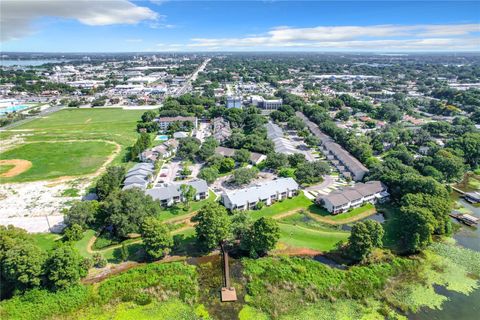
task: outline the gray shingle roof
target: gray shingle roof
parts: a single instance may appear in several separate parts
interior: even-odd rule
[[[162,201],[163,200],[168,200],[172,198],[181,196],[181,191],[180,186],[183,184],[191,185],[196,189],[197,195],[201,193],[208,193],[208,186],[205,180],[197,179],[184,183],[166,184],[149,189],[144,192],[149,195],[154,199]]]
[[[229,193],[225,193],[222,195],[222,199],[229,201],[233,207],[237,207],[247,205],[247,204],[267,199],[276,194],[277,193],[281,193],[296,190],[298,189],[298,185],[296,181],[291,178],[282,178],[262,184],[250,187]]]

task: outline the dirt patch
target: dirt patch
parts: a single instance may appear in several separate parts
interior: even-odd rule
[[[14,165],[14,167],[2,174],[0,174],[0,177],[5,178],[15,177],[16,176],[26,171],[31,168],[32,164],[30,161],[21,159],[11,159],[7,160],[0,160],[0,165]]]

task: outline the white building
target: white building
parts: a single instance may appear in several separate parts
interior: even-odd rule
[[[242,101],[241,97],[235,96],[229,96],[228,98],[227,96],[226,107],[229,108],[242,108]]]
[[[383,200],[389,196],[386,186],[379,181],[370,181],[366,183],[358,183],[353,187],[345,188],[345,189],[333,192],[327,195],[319,195],[316,200],[316,203],[322,206],[333,214],[343,213],[351,209],[359,207],[366,203],[375,203]]]
[[[162,117],[155,119],[159,126],[159,131],[163,131],[167,130],[170,124],[176,122],[182,122],[189,121],[193,123],[195,130],[198,126],[198,119],[195,117],[186,117],[178,116],[176,117]]]
[[[268,206],[277,201],[296,195],[299,187],[296,181],[291,178],[281,178],[259,185],[257,185],[243,189],[228,193],[224,193],[221,198],[223,205],[230,210],[248,210],[255,209],[258,203],[261,202]]]
[[[266,99],[261,96],[255,95],[254,95],[250,97],[250,104],[259,108],[267,110],[276,110],[280,107],[281,107],[283,103],[283,99]]]

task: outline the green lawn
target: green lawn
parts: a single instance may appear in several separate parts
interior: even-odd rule
[[[55,247],[56,243],[61,237],[60,235],[51,233],[34,233],[36,234],[32,234],[32,236],[35,242],[35,244],[39,246],[42,250],[47,251],[51,250]]]
[[[80,240],[75,243],[75,248],[77,248],[80,254],[85,257],[91,257],[91,254],[87,252],[87,247],[88,243],[90,240],[95,234],[96,233],[95,230],[89,229],[84,232],[83,236]]]
[[[159,214],[158,218],[160,221],[164,221],[173,218],[182,219],[182,217],[186,217],[193,212],[198,211],[203,205],[209,201],[214,201],[215,199],[215,194],[211,191],[209,191],[209,196],[207,199],[199,201],[192,201],[190,205],[190,210],[186,211],[181,208],[169,208],[164,210]]]
[[[280,223],[279,225],[281,233],[280,242],[292,247],[301,248],[306,248],[325,252],[333,249],[338,242],[346,240],[349,236],[349,232],[333,231],[325,231],[303,227],[303,226]]]
[[[122,146],[122,152],[115,158],[114,163],[119,163],[123,162],[127,153],[127,148],[133,145],[138,135],[136,131],[136,124],[145,110],[102,109],[95,109],[66,109],[32,121],[19,126],[12,131],[7,130],[0,133],[0,140],[4,140],[13,135],[19,135],[18,130],[26,130],[21,133],[29,133],[24,138],[27,142],[53,140],[51,141],[68,140],[106,140],[116,142]]]
[[[7,172],[14,167],[14,165],[8,164],[0,164],[0,174],[2,174],[6,172]]]
[[[252,218],[257,219],[261,217],[270,217],[284,213],[294,210],[303,208],[308,209],[314,203],[309,199],[301,192],[298,196],[278,202],[270,206],[262,208],[263,209],[249,211]]]
[[[8,150],[0,155],[1,159],[22,159],[32,161],[32,167],[26,171],[14,177],[8,178],[0,178],[0,182],[20,182],[51,179],[63,176],[76,176],[94,173],[107,159],[115,149],[114,145],[100,141],[86,141],[82,142],[41,142],[24,144],[16,148]]]

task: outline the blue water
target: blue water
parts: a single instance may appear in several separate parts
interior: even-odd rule
[[[157,138],[156,136],[155,140],[164,141],[168,140],[170,138],[166,135],[157,135]]]
[[[4,114],[16,111],[19,111],[27,108],[30,106],[24,105],[15,105],[17,106],[1,107],[0,108],[0,114]]]
[[[24,60],[4,59],[0,59],[0,66],[8,67],[15,66],[39,66],[48,63],[58,63],[67,62],[68,60],[57,59],[53,59],[33,60]]]

